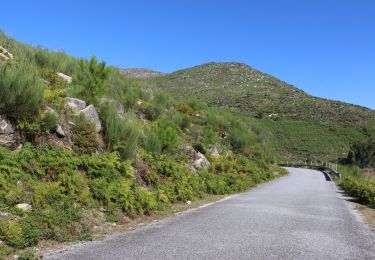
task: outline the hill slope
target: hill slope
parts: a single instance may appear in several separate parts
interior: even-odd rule
[[[127,78],[132,78],[143,79],[154,78],[156,77],[165,75],[165,73],[160,72],[143,68],[128,68],[126,69],[120,69],[119,71],[121,75]]]
[[[266,115],[270,117],[302,119],[309,119],[343,125],[355,125],[367,123],[371,121],[375,121],[375,111],[362,107],[335,101],[314,97],[276,78],[252,68],[244,64],[243,63],[209,63],[186,69],[180,70],[170,74],[150,79],[144,80],[145,84],[152,87],[164,90],[179,98],[196,97],[205,101],[211,105],[216,105],[221,107],[234,108],[240,111],[248,113],[258,117]]]

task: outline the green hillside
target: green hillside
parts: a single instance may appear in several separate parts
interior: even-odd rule
[[[129,223],[131,219],[152,215],[160,211],[164,212],[177,204],[188,205],[194,200],[203,199],[208,196],[233,193],[246,190],[258,184],[286,173],[272,164],[274,156],[262,139],[262,134],[252,130],[248,121],[244,122],[241,117],[221,109],[211,108],[198,100],[176,101],[164,92],[143,87],[136,79],[123,79],[123,71],[109,66],[93,57],[89,60],[74,58],[62,52],[53,52],[18,42],[0,32],[0,242],[0,259],[14,258],[13,254],[21,254],[21,259],[32,259],[32,254],[27,249],[33,250],[42,241],[55,241],[62,242],[92,238],[93,230]],[[148,77],[155,72],[141,70],[129,72]]]
[[[239,115],[253,127],[267,137],[265,143],[276,151],[276,155],[282,159],[297,160],[304,160],[308,159],[321,160],[329,159],[334,160],[346,156],[350,146],[355,141],[364,139],[367,129],[371,129],[375,121],[375,111],[362,107],[341,102],[314,97],[280,80],[240,63],[209,63],[195,67],[177,71],[173,73],[155,78],[142,80],[141,83],[151,88],[166,91],[175,97],[182,100],[193,97],[208,103],[209,105],[230,111],[234,114]]]

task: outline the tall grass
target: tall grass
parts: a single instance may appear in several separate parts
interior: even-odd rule
[[[38,111],[43,101],[43,95],[45,87],[40,80],[35,68],[29,65],[17,64],[10,64],[12,65],[0,66],[0,114],[17,119],[25,119],[33,117]]]
[[[175,128],[166,118],[160,118],[152,128],[147,131],[143,141],[143,145],[146,150],[151,153],[157,154],[163,152],[172,151],[176,149],[180,142]]]
[[[41,68],[45,67],[55,71],[61,72],[66,74],[71,75],[78,69],[78,61],[72,57],[69,56],[63,52],[52,52],[46,49],[38,47],[38,48],[29,49],[29,52],[27,52],[28,59],[33,63]]]
[[[114,103],[110,103],[106,109],[104,113],[105,129],[105,137],[106,143],[109,148],[117,150],[120,154],[123,159],[128,159],[133,157],[136,150],[138,139],[140,135],[141,131],[141,127],[137,119],[131,115],[127,114],[124,118],[119,117],[117,113],[117,109]]]

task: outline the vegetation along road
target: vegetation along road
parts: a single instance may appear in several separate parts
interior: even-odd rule
[[[103,241],[92,242],[78,246],[67,251],[46,256],[46,259],[375,259],[375,234],[368,225],[364,223],[354,210],[343,194],[320,172],[312,170],[289,168],[289,175],[267,184],[262,185],[248,192],[235,196],[223,201],[185,213],[179,216],[151,224],[133,231],[110,237]]]

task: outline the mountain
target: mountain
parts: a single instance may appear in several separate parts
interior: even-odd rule
[[[204,101],[211,105],[238,110],[238,111],[245,112],[257,117],[262,117],[304,119],[309,119],[318,121],[324,123],[330,123],[342,125],[359,125],[375,121],[375,111],[367,108],[336,101],[329,100],[312,96],[297,88],[272,76],[257,70],[245,64],[232,62],[213,62],[177,71],[170,74],[144,79],[143,81],[147,86],[167,91],[175,97],[181,99],[189,97],[195,97]]]
[[[270,147],[275,150],[277,155],[287,160],[304,160],[309,158],[313,160],[333,160],[346,156],[352,143],[365,139],[369,132],[375,132],[375,111],[367,108],[342,102],[329,100],[312,96],[305,92],[289,84],[270,75],[257,70],[245,64],[233,62],[212,62],[190,68],[179,70],[170,74],[144,79],[139,79],[140,83],[150,88],[165,91],[178,100],[182,100],[194,98],[202,101],[213,107],[218,107],[223,111],[229,111],[248,123],[257,132],[264,136],[264,142]]]
[[[146,79],[153,78],[165,75],[165,73],[160,72],[148,69],[142,68],[129,68],[125,69],[120,69],[119,71],[122,76],[127,78]]]

